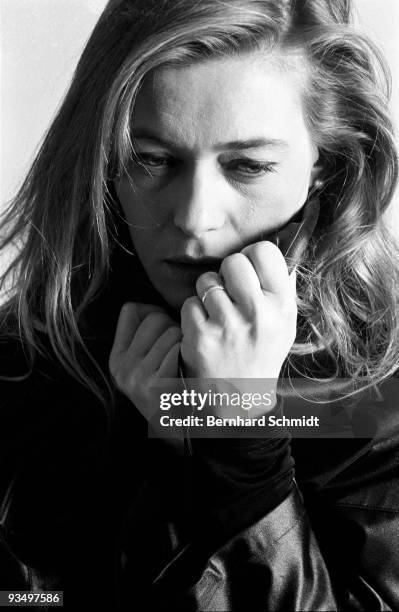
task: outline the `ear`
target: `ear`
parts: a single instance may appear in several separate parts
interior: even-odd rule
[[[311,170],[310,181],[311,187],[322,172],[322,166],[316,163]]]
[[[310,174],[309,181],[309,190],[313,187],[315,182],[319,176],[322,172],[323,168],[321,157],[319,149],[314,141],[313,141],[311,145],[311,149],[312,151],[311,156],[311,160],[313,163]]]

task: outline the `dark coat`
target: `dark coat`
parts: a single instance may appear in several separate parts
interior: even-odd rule
[[[208,537],[200,515],[186,503],[183,484],[190,479],[190,457],[167,451],[162,441],[148,440],[146,421],[126,398],[119,394],[114,419],[109,424],[105,410],[97,398],[69,376],[53,359],[39,359],[31,375],[21,382],[0,381],[0,590],[64,590],[64,609],[99,610],[215,610],[399,610],[399,426],[398,397],[390,390],[386,397],[389,417],[382,419],[367,438],[309,440],[292,439],[292,451],[296,464],[296,482],[290,494],[269,513],[257,515],[225,537]],[[5,338],[0,345],[1,376],[23,374],[27,365],[19,342]],[[113,317],[93,341],[92,349],[105,369],[115,322]],[[382,407],[376,402],[376,413]]]

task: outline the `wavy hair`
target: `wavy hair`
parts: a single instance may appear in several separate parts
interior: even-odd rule
[[[106,402],[104,388],[82,364],[76,351],[82,350],[91,357],[79,327],[89,304],[96,298],[107,279],[115,237],[115,212],[119,207],[109,187],[115,177],[123,171],[134,152],[130,136],[131,119],[137,94],[148,73],[161,66],[191,63],[253,51],[294,50],[300,53],[306,67],[305,106],[306,120],[320,152],[322,187],[319,191],[321,214],[314,236],[298,271],[299,330],[287,362],[293,371],[312,378],[311,369],[300,367],[304,356],[310,357],[310,363],[327,354],[334,365],[334,377],[348,377],[364,385],[373,385],[392,375],[398,367],[399,325],[398,320],[398,247],[386,227],[384,214],[392,199],[398,174],[396,149],[387,108],[389,96],[389,75],[383,59],[372,43],[352,28],[350,0],[140,0],[111,0],[102,14],[84,50],[66,96],[16,197],[9,203],[2,220],[0,249],[16,246],[13,259],[1,279],[1,285],[10,287],[2,312],[17,315],[18,333],[30,350],[31,359],[41,349],[37,331],[45,331],[58,360],[76,378]],[[113,393],[104,374],[104,384]]]

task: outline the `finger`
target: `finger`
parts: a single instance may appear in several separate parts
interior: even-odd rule
[[[144,358],[161,335],[170,327],[176,325],[172,318],[163,313],[151,312],[144,320],[137,329],[127,352],[130,353],[135,360]]]
[[[197,279],[196,288],[203,307],[211,319],[217,322],[225,322],[227,318],[235,315],[234,307],[226,289],[215,288],[218,287],[224,287],[221,276],[212,270],[203,274]]]
[[[183,335],[189,337],[193,329],[199,329],[207,322],[208,316],[201,303],[200,299],[196,296],[193,296],[184,301],[181,311],[181,328]]]
[[[180,341],[182,334],[180,327],[174,325],[165,330],[161,336],[157,339],[148,353],[145,358],[145,367],[150,371],[155,371],[159,369],[165,356],[176,342]]]
[[[178,356],[181,344],[180,341],[172,346],[164,358],[159,368],[158,373],[159,378],[174,378],[178,377]]]
[[[238,308],[246,314],[251,315],[263,297],[263,295],[259,279],[255,270],[249,259],[243,253],[236,253],[227,257],[221,264],[221,273],[223,276],[223,280],[229,295]]]
[[[150,304],[144,304],[131,302],[127,302],[122,306],[118,321],[111,353],[114,357],[125,351],[129,348],[130,344],[137,329],[145,317],[152,312],[164,312],[160,307]]]
[[[161,307],[157,305],[152,304],[140,303],[135,303],[138,315],[142,321],[150,314],[155,313],[159,313],[164,314],[168,316],[167,312]]]
[[[125,303],[122,307],[118,321],[111,354],[114,357],[127,350],[136,330],[141,323],[141,320],[135,303]]]
[[[278,247],[269,241],[262,241],[246,247],[241,251],[251,262],[259,279],[260,285],[263,291],[279,295],[284,295],[291,291],[289,281],[288,269],[284,258]]]

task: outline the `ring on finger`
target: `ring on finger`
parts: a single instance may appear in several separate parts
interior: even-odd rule
[[[208,289],[206,289],[201,297],[201,300],[204,305],[205,303],[205,301],[209,294],[214,291],[219,290],[226,291],[225,287],[224,286],[220,284],[210,286]]]

